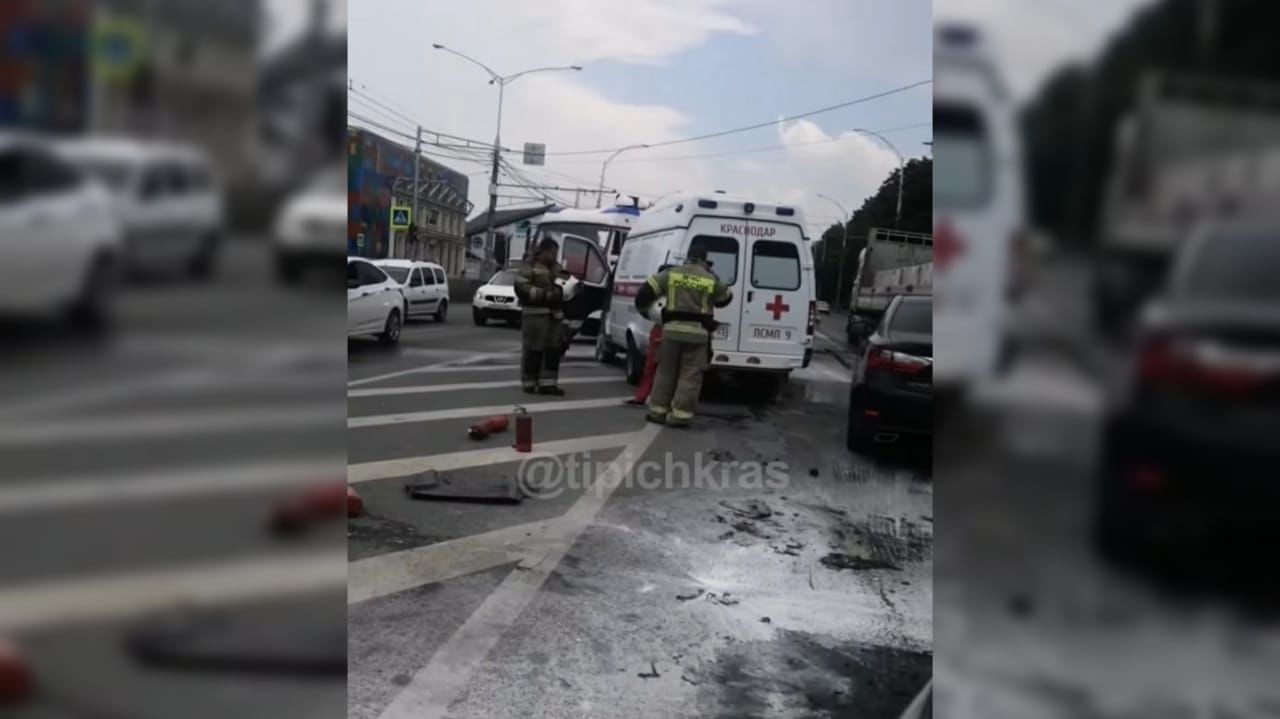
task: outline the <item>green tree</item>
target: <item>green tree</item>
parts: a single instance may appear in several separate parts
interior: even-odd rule
[[[844,228],[842,224],[834,224],[824,231],[819,242],[814,243],[815,268],[820,298],[838,306],[846,305],[856,269],[858,255],[865,246],[868,233],[873,227],[895,228],[899,171],[895,168],[882,182],[876,193],[865,199],[860,207],[853,212],[848,228],[849,247],[846,253],[843,246]],[[905,231],[929,233],[932,227],[932,158],[924,157],[907,160],[902,188],[902,208],[901,221],[897,228]],[[844,270],[839,294],[835,286],[841,277],[840,264],[843,259]]]

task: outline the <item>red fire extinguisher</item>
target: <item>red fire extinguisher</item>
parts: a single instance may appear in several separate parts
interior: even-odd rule
[[[524,407],[517,406],[515,409],[515,449],[519,452],[531,452],[532,446],[532,418]]]
[[[490,435],[505,431],[508,426],[508,418],[504,415],[499,415],[488,418],[469,427],[469,436],[473,439],[485,439]]]

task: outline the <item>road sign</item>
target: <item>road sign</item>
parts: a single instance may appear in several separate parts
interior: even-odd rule
[[[410,206],[393,206],[391,209],[391,220],[390,224],[392,229],[406,229],[410,226],[412,214]]]
[[[542,143],[524,143],[523,150],[523,164],[540,166],[545,165],[546,146]]]
[[[92,33],[92,65],[99,75],[109,80],[123,80],[131,77],[142,66],[147,50],[147,40],[145,28],[139,23],[124,18],[102,17],[95,22]]]

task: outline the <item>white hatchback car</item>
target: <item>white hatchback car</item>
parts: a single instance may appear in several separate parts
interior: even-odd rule
[[[392,345],[399,341],[401,333],[405,300],[399,284],[369,260],[348,256],[347,265],[348,316],[347,336],[376,335],[383,344]]]
[[[60,142],[59,149],[67,159],[103,182],[112,193],[125,231],[124,269],[132,272],[155,273],[181,272],[192,278],[205,279],[213,273],[225,224],[224,199],[207,156],[196,147],[184,144],[125,138],[82,138]]]
[[[69,312],[72,319],[83,328],[96,329],[110,319],[117,270],[122,248],[122,227],[108,191],[58,155],[52,144],[38,138],[0,133],[0,250],[0,314],[30,317],[48,317]]]
[[[398,283],[405,298],[404,316],[406,320],[431,317],[438,322],[446,321],[449,302],[449,287],[444,268],[438,264],[420,261],[397,259],[375,260],[376,265],[382,269],[394,280]]]

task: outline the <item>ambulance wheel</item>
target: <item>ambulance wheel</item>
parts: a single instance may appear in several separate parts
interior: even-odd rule
[[[608,339],[602,329],[597,334],[595,346],[595,361],[605,364],[611,364],[616,360],[617,350]]]
[[[638,386],[642,379],[644,370],[645,358],[638,350],[631,335],[628,333],[627,342],[625,364],[625,369],[626,381],[633,386]]]

